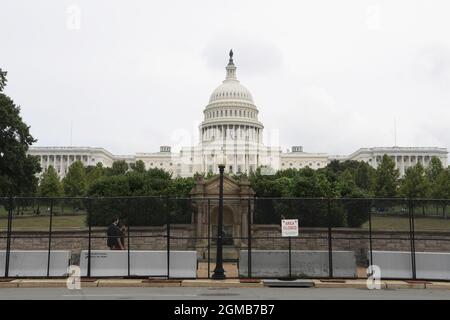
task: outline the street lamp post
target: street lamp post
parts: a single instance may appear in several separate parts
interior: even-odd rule
[[[220,280],[226,278],[225,273],[223,267],[223,178],[225,165],[221,164],[219,166],[220,177],[219,192],[219,200],[218,221],[217,240],[216,263],[215,269],[212,278]]]

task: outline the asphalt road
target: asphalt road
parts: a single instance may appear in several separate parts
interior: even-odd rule
[[[114,300],[148,299],[159,300],[209,300],[229,300],[264,299],[268,300],[287,299],[358,299],[362,300],[393,299],[450,299],[450,290],[407,289],[387,290],[343,289],[308,288],[209,288],[167,287],[165,288],[87,288],[80,290],[71,290],[60,288],[8,288],[0,289],[0,299],[21,299],[82,300],[91,299]]]

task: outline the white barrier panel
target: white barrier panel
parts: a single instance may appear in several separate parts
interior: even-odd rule
[[[435,279],[450,280],[450,253],[438,252],[420,252],[416,254],[416,277],[419,279]]]
[[[42,277],[47,276],[48,251],[44,250],[10,250],[9,271],[9,277]],[[57,277],[67,276],[70,263],[71,252],[63,250],[51,250],[50,261],[49,276],[59,276]],[[0,253],[0,276],[5,276],[6,251],[2,250]]]
[[[380,267],[381,273],[381,278],[397,278],[412,279],[411,256],[410,252],[402,251],[372,251],[372,264]],[[370,258],[370,250],[368,253],[369,260]]]
[[[111,250],[91,250],[91,277],[102,276],[128,276],[128,250],[121,251]],[[167,251],[158,251],[130,250],[130,276],[167,276]],[[197,264],[197,251],[170,251],[170,278],[196,278]],[[87,276],[88,258],[88,250],[82,250],[80,259],[81,276]]]
[[[251,250],[251,273],[252,277],[285,277],[289,276],[289,250]],[[324,251],[291,250],[291,273],[293,277],[329,277],[329,251]],[[336,277],[356,277],[356,259],[353,251],[333,251],[332,255],[333,261],[333,275]],[[239,275],[244,277],[248,276],[248,250],[241,250],[239,262]]]
[[[412,270],[411,253],[407,251],[373,251],[373,260],[372,264],[379,266],[381,270],[381,278],[403,278],[412,279]],[[415,252],[416,272],[416,278],[421,279],[433,279],[450,280],[450,253],[438,252]]]

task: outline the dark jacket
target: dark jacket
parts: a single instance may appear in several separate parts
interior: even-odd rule
[[[117,225],[113,224],[112,224],[108,227],[107,232],[107,246],[111,249],[116,248],[114,247],[119,247],[118,242],[119,244],[120,239],[119,237],[121,233],[120,230]]]

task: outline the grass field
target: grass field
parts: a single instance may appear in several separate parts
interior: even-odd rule
[[[27,217],[22,217],[14,219],[12,225],[13,231],[20,230],[48,230],[49,226],[49,216],[29,216]],[[85,215],[69,215],[65,216],[53,216],[52,227],[54,229],[69,229],[80,228],[85,227]],[[0,230],[5,230],[7,227],[7,219],[0,219]]]
[[[372,230],[378,230],[401,231],[409,231],[409,219],[406,217],[384,217],[376,216],[372,218]],[[415,231],[450,231],[450,219],[432,218],[425,218],[415,217]],[[361,227],[368,228],[369,223],[367,222]]]
[[[405,231],[409,231],[409,219],[406,217],[384,217],[376,216],[372,218],[372,230]],[[26,217],[15,218],[13,221],[13,230],[48,230],[49,224],[49,216],[24,216]],[[415,218],[415,231],[450,231],[450,219],[430,218]],[[72,229],[85,227],[85,215],[68,215],[64,216],[54,216],[52,229]],[[0,219],[0,230],[5,230],[7,225],[7,219]],[[367,229],[368,229],[368,221],[361,227]]]

